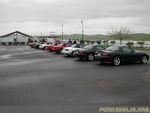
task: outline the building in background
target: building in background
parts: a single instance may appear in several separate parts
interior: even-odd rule
[[[11,33],[1,36],[0,37],[0,41],[2,45],[26,45],[29,41],[33,41],[34,39],[34,37],[24,33],[17,31]]]

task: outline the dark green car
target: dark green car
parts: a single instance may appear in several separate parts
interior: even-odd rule
[[[79,58],[80,59],[86,59],[90,61],[93,61],[95,58],[95,53],[96,51],[100,51],[105,49],[103,46],[99,45],[88,45],[84,47],[85,48],[80,49],[75,52],[75,56]]]
[[[102,51],[96,52],[95,58],[101,62],[102,63],[111,63],[117,66],[124,62],[139,62],[143,64],[146,64],[147,63],[149,59],[149,55],[143,52],[139,52],[132,49],[126,46],[111,46],[106,49]]]

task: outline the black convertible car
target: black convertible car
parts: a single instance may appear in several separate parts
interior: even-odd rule
[[[149,55],[143,52],[137,52],[134,50],[128,47],[124,46],[111,46],[106,49],[102,51],[97,51],[95,55],[95,58],[101,62],[102,63],[112,63],[117,66],[121,64],[123,62],[139,62],[143,64],[146,64],[147,63],[149,59]]]

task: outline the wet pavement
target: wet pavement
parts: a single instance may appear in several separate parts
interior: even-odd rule
[[[150,106],[150,63],[145,65],[137,64],[124,64],[120,66],[105,65],[101,65],[98,61],[91,62],[83,61],[78,61],[76,58],[64,57],[61,55],[56,54],[40,50],[32,49],[25,46],[20,49],[17,47],[4,49],[0,51],[0,106],[48,106],[49,110],[53,113],[98,113],[99,107],[104,106]]]

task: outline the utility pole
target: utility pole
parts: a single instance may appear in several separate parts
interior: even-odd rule
[[[63,41],[63,37],[64,33],[63,28],[63,23],[62,25],[62,35],[61,39],[62,37],[62,43]]]
[[[84,40],[84,31],[83,20],[81,20],[82,32],[82,39],[80,40]]]

